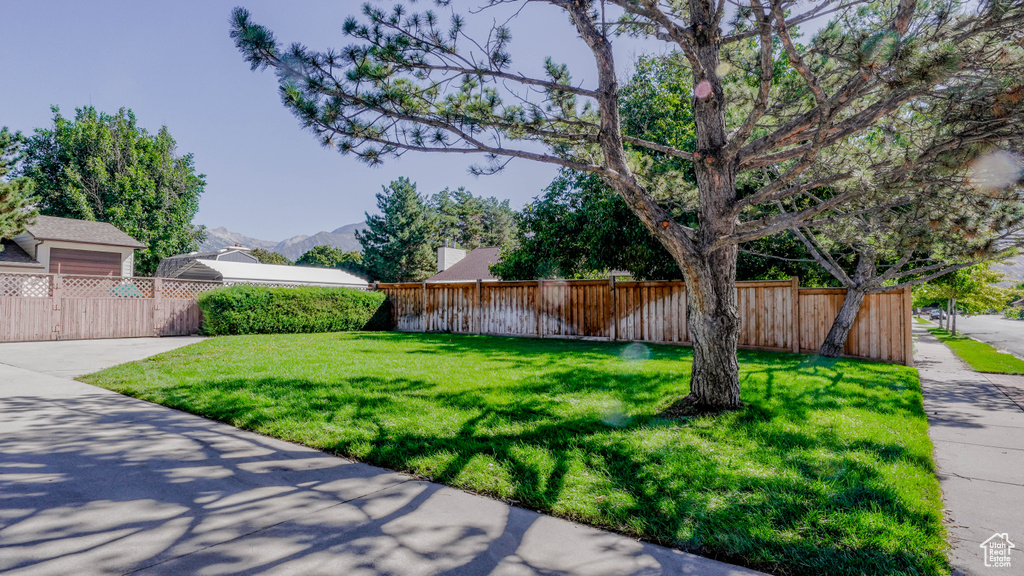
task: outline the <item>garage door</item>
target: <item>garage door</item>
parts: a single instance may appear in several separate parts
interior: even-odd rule
[[[108,275],[121,276],[121,254],[116,252],[107,252],[52,248],[50,254],[49,273],[93,275]]]

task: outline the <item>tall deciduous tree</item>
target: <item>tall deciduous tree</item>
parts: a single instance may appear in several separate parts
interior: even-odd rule
[[[135,270],[142,275],[151,275],[164,257],[195,250],[206,234],[192,225],[205,184],[205,175],[196,174],[192,154],[178,155],[175,141],[165,126],[153,135],[138,126],[134,115],[128,108],[111,115],[86,107],[77,109],[74,119],[63,118],[58,108],[53,107],[53,127],[37,130],[26,142],[23,174],[35,182],[40,212],[47,215],[108,222],[148,246],[136,252]]]
[[[928,302],[945,301],[946,309],[949,313],[946,318],[951,334],[956,335],[956,319],[958,310],[963,309],[968,312],[981,313],[1002,308],[1006,302],[1007,291],[996,285],[1004,279],[1004,274],[991,269],[991,263],[987,262],[957,270],[921,286],[915,292],[915,300],[919,302]]]
[[[398,282],[421,281],[432,275],[436,269],[436,259],[434,251],[434,241],[436,230],[432,215],[424,199],[416,190],[416,185],[405,177],[392,182],[376,195],[379,215],[366,214],[367,230],[356,232],[356,237],[363,246],[363,264],[371,277],[378,282]]]
[[[19,161],[21,153],[20,149],[24,139],[20,133],[11,133],[6,126],[0,129],[0,239],[11,238],[24,231],[26,225],[31,224],[34,220],[36,212],[32,205],[33,201],[32,195],[33,185],[32,181],[26,178],[9,178],[10,173]],[[0,245],[0,252],[4,247]]]
[[[595,59],[596,83],[574,82],[566,66],[547,60],[544,76],[530,77],[511,70],[508,27],[496,25],[485,39],[467,39],[463,17],[454,14],[443,22],[436,12],[410,13],[400,5],[389,11],[367,4],[362,19],[349,18],[343,30],[354,42],[340,51],[315,52],[298,43],[282,49],[269,29],[254,23],[245,9],[234,10],[231,36],[253,68],[272,67],[278,72],[283,101],[322,142],[373,164],[410,151],[483,156],[480,174],[501,169],[510,158],[528,159],[601,175],[672,256],[688,284],[688,321],[695,346],[687,410],[726,409],[740,406],[737,356],[739,321],[735,291],[738,245],[786,230],[900,203],[932,172],[961,170],[986,147],[1003,146],[1020,139],[1024,5],[1017,0],[945,1],[924,4],[914,0],[822,0],[809,4],[793,0],[751,0],[732,12],[724,0],[658,2],[651,0],[546,0],[566,13]],[[694,135],[692,147],[660,143],[623,130],[617,64],[612,47],[616,30],[639,34],[679,50],[687,62]],[[900,134],[912,143],[893,155],[878,147],[865,150],[857,140],[873,126],[898,121],[921,110],[943,119],[930,130]],[[677,173],[653,169],[639,151],[657,152],[690,164],[697,185],[689,190]],[[798,24],[829,16],[834,19],[805,46],[794,40]],[[688,204],[697,221],[683,223],[674,217],[669,203]],[[826,185],[829,195],[810,193]],[[741,82],[724,82],[733,73]]]

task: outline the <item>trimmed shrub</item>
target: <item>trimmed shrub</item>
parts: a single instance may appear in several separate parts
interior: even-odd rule
[[[283,288],[244,285],[217,289],[201,294],[197,300],[203,314],[202,332],[207,335],[329,332],[361,330],[383,330],[388,328],[388,304],[384,292],[370,292],[347,288],[313,287]]]

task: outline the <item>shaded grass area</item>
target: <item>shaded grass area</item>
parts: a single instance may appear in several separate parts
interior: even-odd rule
[[[907,367],[845,359],[747,351],[739,352],[745,410],[682,421],[661,420],[657,414],[687,392],[692,350],[682,347],[431,334],[335,333],[328,334],[221,337],[83,377],[83,381],[273,436],[415,474],[567,518],[781,575],[947,574],[940,495],[916,371]]]
[[[1006,374],[1024,374],[1024,361],[1010,354],[1000,352],[989,344],[976,340],[964,335],[952,336],[950,331],[939,328],[928,328],[930,332],[949,347],[952,351],[974,369],[979,372]]]

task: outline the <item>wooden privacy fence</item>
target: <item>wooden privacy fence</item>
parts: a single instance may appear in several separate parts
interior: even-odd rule
[[[81,276],[46,274],[0,274],[0,341],[27,341],[185,335],[198,333],[202,316],[195,299],[199,294],[222,285],[218,282],[199,282],[152,278],[126,278],[107,276]]]
[[[398,331],[443,332],[513,336],[580,338],[686,344],[691,343],[686,316],[686,286],[682,281],[616,282],[609,280],[544,280],[520,282],[472,282],[377,284],[376,288],[386,293],[392,305],[392,324]],[[739,346],[756,349],[814,353],[819,349],[838,312],[846,292],[839,288],[799,288],[796,277],[788,281],[737,282],[736,286],[740,323]],[[909,288],[866,296],[857,317],[844,352],[854,357],[911,365],[911,301]]]

